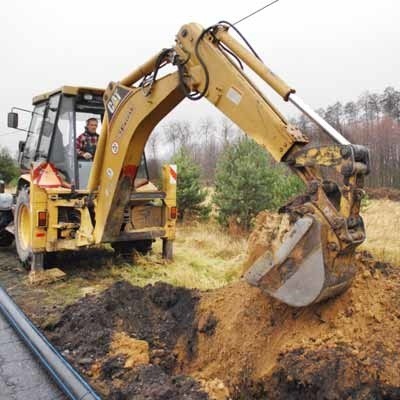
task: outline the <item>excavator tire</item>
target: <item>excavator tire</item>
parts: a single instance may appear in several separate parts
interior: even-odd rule
[[[34,253],[32,250],[31,240],[32,220],[30,209],[30,202],[29,189],[25,187],[18,192],[14,215],[15,243],[18,256],[24,268],[32,272],[39,272],[43,270],[44,265],[45,255],[43,252],[39,253]]]
[[[17,197],[14,216],[15,234],[15,243],[18,256],[21,262],[25,268],[29,269],[32,256],[31,239],[30,240],[31,232],[31,226],[30,203],[29,190],[26,188],[22,188],[19,192]]]

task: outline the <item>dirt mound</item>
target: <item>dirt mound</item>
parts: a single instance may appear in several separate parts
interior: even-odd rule
[[[179,337],[191,338],[198,294],[197,292],[160,283],[142,288],[133,286],[126,282],[118,282],[98,296],[87,296],[76,303],[66,308],[58,322],[53,326],[47,326],[47,333],[52,342],[61,349],[65,357],[86,375],[92,377],[94,384],[103,395],[125,398],[129,395],[136,395],[140,392],[143,398],[160,399],[174,399],[175,394],[186,389],[187,398],[195,400],[206,398],[204,393],[193,379],[185,378],[174,378],[171,374],[176,364],[175,346]],[[146,397],[154,388],[154,393],[161,391],[163,394]],[[161,388],[173,385],[174,389],[169,388],[166,393]],[[128,383],[132,381],[138,382],[134,389]],[[147,369],[149,361],[155,368]],[[153,385],[159,379],[160,388]],[[187,340],[189,354],[191,342]],[[143,390],[136,389],[143,386]]]
[[[386,188],[382,187],[383,188],[366,188],[366,192],[367,196],[371,199],[388,199],[394,201],[400,201],[400,190],[398,189],[387,187]]]
[[[207,394],[201,390],[200,385],[192,378],[185,376],[172,376],[167,374],[158,366],[150,365],[144,365],[133,370],[124,376],[125,385],[121,385],[121,387],[114,389],[107,399],[114,400],[133,399],[142,400],[175,400],[179,399],[196,400],[208,400],[209,398]]]
[[[182,351],[181,372],[202,379],[219,378],[230,388],[233,398],[260,399],[268,398],[281,399],[340,399],[349,397],[353,399],[375,398],[400,399],[400,361],[398,355],[400,340],[400,277],[398,271],[386,265],[364,259],[365,264],[360,264],[360,272],[351,288],[339,297],[323,304],[303,309],[294,309],[267,298],[257,289],[240,283],[204,295],[199,305],[198,318],[203,318],[211,313],[217,322],[214,335],[210,336],[198,333],[197,339],[196,356],[188,359]]]
[[[324,303],[301,309],[292,308],[266,296],[258,289],[240,281],[220,289],[202,293],[161,283],[140,288],[121,281],[99,295],[88,296],[65,310],[59,322],[47,332],[49,337],[80,370],[88,376],[92,383],[106,399],[212,399],[216,400],[233,399],[400,399],[400,359],[398,353],[400,346],[400,270],[386,263],[375,261],[368,253],[360,253],[357,262],[358,272],[350,289],[339,296]],[[249,248],[253,256],[273,249],[287,230],[287,222],[280,217],[264,213],[257,220],[257,228],[250,238]]]
[[[400,360],[398,356],[400,341],[400,270],[386,263],[377,262],[367,253],[360,253],[357,262],[358,273],[350,289],[338,297],[324,303],[301,309],[292,308],[263,295],[259,289],[249,286],[244,282],[239,282],[219,290],[203,294],[198,305],[197,318],[198,323],[196,340],[191,339],[196,345],[194,356],[188,357],[184,350],[186,344],[183,338],[180,342],[180,371],[200,379],[219,378],[228,386],[232,397],[239,399],[339,399],[343,398],[360,399],[400,399]],[[261,213],[257,218],[255,231],[250,235],[248,266],[265,251],[273,251],[287,231],[288,221],[274,214]],[[212,336],[202,333],[203,322],[211,316],[216,323]]]

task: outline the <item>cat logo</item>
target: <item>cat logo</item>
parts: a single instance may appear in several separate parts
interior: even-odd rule
[[[115,88],[106,104],[107,111],[108,117],[108,119],[110,122],[115,112],[121,103],[128,94],[129,90],[119,86],[115,86]]]
[[[121,96],[119,95],[118,91],[115,91],[111,96],[110,100],[107,103],[107,107],[109,111],[109,112],[113,114],[114,112],[121,100]]]

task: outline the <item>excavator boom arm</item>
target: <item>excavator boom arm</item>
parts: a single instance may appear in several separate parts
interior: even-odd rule
[[[247,280],[278,299],[295,306],[303,306],[337,294],[348,286],[354,274],[354,248],[365,239],[363,223],[359,214],[363,177],[368,171],[368,151],[361,146],[352,145],[338,132],[323,120],[296,95],[294,90],[264,65],[254,51],[249,51],[229,34],[229,26],[224,22],[204,30],[200,25],[192,23],[183,26],[177,34],[175,47],[164,50],[117,83],[111,83],[105,93],[104,100],[107,111],[88,189],[96,194],[96,222],[94,236],[97,242],[113,240],[118,236],[123,217],[123,213],[147,138],[160,120],[186,97],[192,100],[206,98],[272,155],[275,160],[284,162],[307,184],[307,193],[282,208],[295,222],[290,239],[282,245],[278,256],[260,258],[246,275]],[[304,147],[310,140],[287,121],[243,71],[240,67],[243,62],[251,69],[286,101],[291,101],[317,123],[336,143],[330,146]],[[322,167],[332,167],[343,179],[343,185],[323,178]],[[158,71],[167,63],[175,65],[177,72],[158,79]]]

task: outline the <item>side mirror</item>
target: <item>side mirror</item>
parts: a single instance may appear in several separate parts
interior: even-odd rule
[[[13,112],[9,112],[8,115],[7,122],[7,126],[10,128],[14,128],[14,129],[18,128],[18,113]]]

